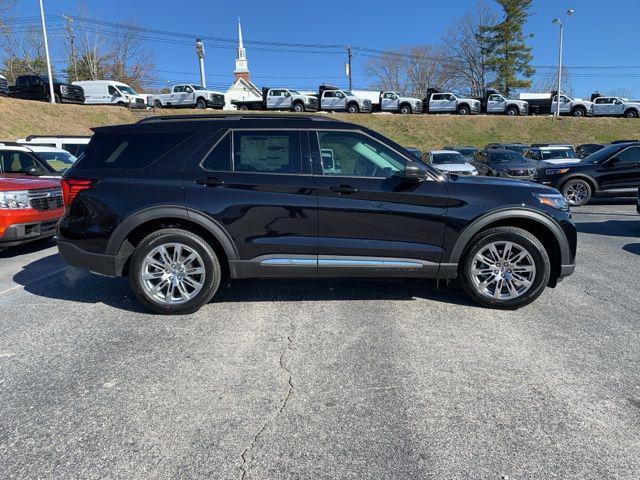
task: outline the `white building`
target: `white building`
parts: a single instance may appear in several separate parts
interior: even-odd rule
[[[246,51],[243,44],[242,32],[240,20],[238,22],[238,40],[237,57],[235,63],[235,68],[234,73],[235,81],[225,93],[225,109],[236,109],[231,103],[231,100],[262,100],[261,90],[251,82],[246,55]]]

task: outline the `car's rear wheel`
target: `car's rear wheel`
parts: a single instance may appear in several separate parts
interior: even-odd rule
[[[155,99],[154,106],[156,109],[160,109],[164,107],[163,106],[160,100],[156,100]]]
[[[638,116],[638,111],[637,111],[633,109],[629,109],[631,110],[627,110],[624,115],[627,118],[637,118]]]
[[[463,285],[468,294],[477,302],[486,306],[504,309],[515,309],[529,304],[541,295],[549,281],[551,266],[547,251],[538,239],[526,230],[514,227],[497,227],[480,233],[472,239],[466,251],[461,269]]]
[[[586,181],[579,179],[569,179],[562,187],[562,194],[571,206],[581,206],[587,204],[592,195],[592,188]]]
[[[130,279],[133,290],[140,302],[150,310],[163,314],[185,314],[195,312],[208,302],[219,288],[221,277],[220,263],[213,249],[200,237],[188,231],[177,229],[162,229],[145,237],[136,248],[132,257],[130,268]]]

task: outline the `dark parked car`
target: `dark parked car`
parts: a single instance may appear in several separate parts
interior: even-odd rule
[[[577,163],[557,164],[538,169],[535,180],[545,185],[551,186],[560,190],[570,204],[578,206],[586,204],[592,197],[599,197],[634,196],[640,184],[640,142],[608,145]]]
[[[522,154],[527,151],[530,147],[527,145],[519,143],[510,143],[506,144],[498,143],[490,143],[485,147],[485,151],[486,150],[496,149],[509,150]]]
[[[445,146],[442,150],[447,150],[456,151],[463,155],[469,161],[471,161],[479,150],[475,147],[469,146],[458,147],[452,146]]]
[[[422,156],[422,151],[419,149],[415,147],[405,147],[405,149],[417,158],[420,159]]]
[[[48,77],[39,75],[24,75],[16,77],[16,85],[9,87],[9,94],[11,97],[30,100],[36,100],[49,101],[50,97],[49,82]],[[55,99],[56,103],[69,103],[84,104],[85,97],[82,87],[59,81],[55,78],[53,82]]]
[[[477,153],[472,163],[478,171],[479,175],[512,178],[523,180],[531,180],[533,177],[538,164],[524,157],[520,154],[507,149],[490,149]]]
[[[605,146],[601,144],[583,144],[576,147],[576,153],[579,158],[585,158],[595,152],[603,148]]]
[[[188,313],[205,305],[228,279],[256,277],[399,277],[451,279],[459,276],[469,295],[482,305],[514,309],[533,301],[547,287],[573,272],[577,237],[565,200],[557,191],[541,185],[503,179],[480,179],[469,176],[444,176],[392,141],[365,127],[320,116],[219,115],[201,116],[152,117],[136,124],[97,128],[84,156],[64,174],[62,183],[66,212],[58,227],[58,250],[69,264],[110,276],[129,275],[134,293],[147,308],[162,313]],[[323,161],[330,151],[333,162]]]

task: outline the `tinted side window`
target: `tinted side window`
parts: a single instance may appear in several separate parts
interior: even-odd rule
[[[224,136],[204,159],[201,165],[205,170],[214,171],[231,171],[231,134],[227,133]]]
[[[5,173],[24,174],[28,173],[30,169],[35,169],[34,173],[37,175],[43,175],[48,173],[32,156],[24,152],[10,151],[6,151],[4,152],[0,152],[0,172]]]
[[[628,164],[634,164],[640,162],[640,147],[636,146],[628,148],[621,152],[617,155],[621,163]]]
[[[287,173],[292,174],[301,172],[301,158],[300,135],[297,131],[290,132],[284,131],[240,131],[234,133],[234,170],[244,172],[281,173]]]
[[[76,168],[83,169],[109,168],[128,169],[139,169],[147,167],[191,136],[191,133],[182,133],[165,132],[161,133],[131,133],[121,134],[95,133],[86,149],[83,158],[76,164]]]

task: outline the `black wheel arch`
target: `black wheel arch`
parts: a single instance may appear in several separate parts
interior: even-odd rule
[[[230,235],[220,224],[203,213],[180,206],[172,205],[151,207],[134,213],[121,222],[112,233],[106,248],[106,254],[116,257],[116,275],[126,274],[128,263],[137,243],[151,231],[168,227],[182,228],[197,234],[210,243],[216,252],[223,257],[220,261],[228,266],[228,261],[238,259],[238,253]]]
[[[357,101],[351,101],[347,103],[347,108],[348,110],[351,106],[355,106],[358,110],[360,110],[360,106]]]
[[[517,115],[520,115],[521,111],[519,106],[516,104],[508,104],[505,110],[505,112],[507,112],[514,109],[517,113]]]
[[[569,265],[573,263],[573,256],[569,242],[561,226],[556,223],[553,219],[538,211],[522,208],[520,209],[505,209],[488,213],[478,218],[468,225],[459,235],[452,249],[448,259],[443,259],[443,264],[459,266],[461,261],[470,242],[477,234],[485,230],[499,226],[512,226],[522,228],[537,237],[546,248],[551,261],[552,267],[550,286],[555,286],[563,265]]]
[[[468,110],[470,114],[472,112],[471,107],[469,103],[467,102],[463,102],[459,104],[458,104],[456,109],[457,113],[461,108],[466,107]]]
[[[561,178],[556,185],[558,185],[557,189],[561,191],[564,186],[568,181],[576,179],[582,180],[586,182],[591,186],[592,190],[592,196],[600,192],[599,184],[596,179],[586,174],[578,173],[573,173]]]

